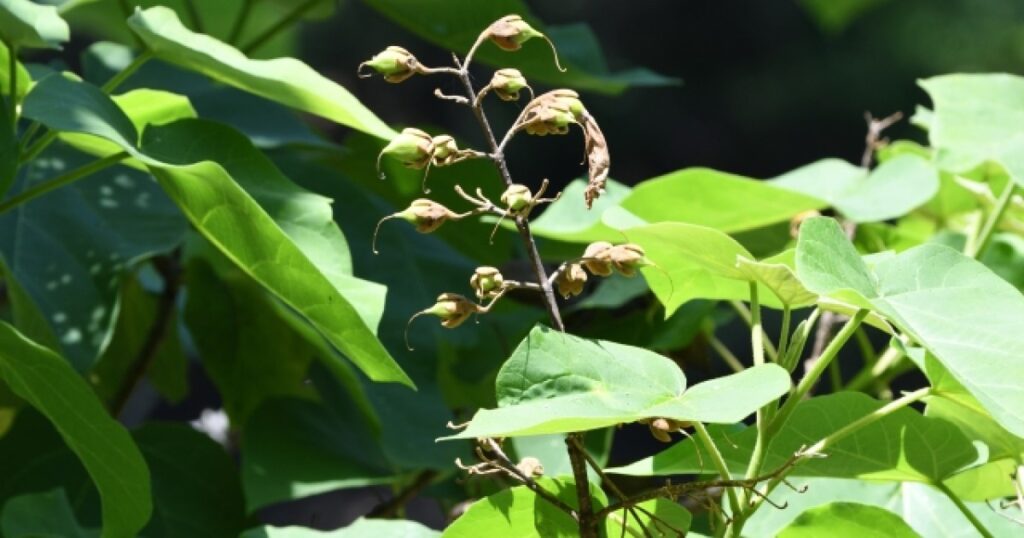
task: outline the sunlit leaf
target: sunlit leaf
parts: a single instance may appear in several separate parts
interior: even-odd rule
[[[60,48],[61,44],[68,41],[70,32],[68,25],[58,14],[57,8],[50,6],[42,6],[28,0],[0,0],[0,40],[9,45],[18,48]]]
[[[842,502],[837,502],[818,507],[804,512],[777,535],[781,538],[813,538],[824,534],[839,538],[913,538],[919,536],[897,515],[885,509],[863,504]]]

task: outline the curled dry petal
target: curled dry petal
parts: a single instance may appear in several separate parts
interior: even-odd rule
[[[594,201],[603,193],[608,177],[610,166],[610,155],[605,137],[595,119],[588,112],[584,111],[580,122],[584,130],[585,138],[585,150],[588,167],[588,183],[584,192],[585,203],[588,209],[592,207]]]

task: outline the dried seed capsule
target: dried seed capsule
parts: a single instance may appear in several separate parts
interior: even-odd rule
[[[671,438],[670,433],[677,431],[678,427],[675,421],[663,418],[655,418],[648,423],[651,434],[658,440],[665,443],[671,442]]]
[[[588,277],[580,264],[569,264],[557,277],[555,281],[558,292],[563,298],[568,299],[569,297],[579,295],[583,290]]]
[[[567,89],[558,89],[546,93],[536,98],[527,105],[522,118],[522,126],[528,134],[543,136],[549,134],[566,134],[571,124],[578,122],[585,112],[584,108],[575,91]]]
[[[432,157],[434,165],[441,166],[448,164],[456,158],[459,154],[459,149],[453,137],[446,135],[440,135],[432,138]]]
[[[607,257],[615,269],[625,276],[630,277],[636,275],[636,269],[652,264],[646,257],[643,248],[635,244],[625,244],[612,247],[604,252],[603,256]]]
[[[417,199],[405,210],[399,214],[401,218],[415,225],[417,231],[421,233],[429,233],[434,231],[450,218],[458,216],[444,206],[429,199]]]
[[[524,457],[515,467],[527,477],[541,477],[544,473],[544,469],[540,460],[534,457]]]
[[[495,72],[490,83],[491,88],[499,98],[505,101],[516,101],[519,99],[521,90],[529,87],[526,79],[519,70],[511,68],[505,68]]]
[[[581,264],[589,271],[596,276],[609,276],[613,273],[612,264],[607,251],[614,247],[610,242],[599,241],[589,244],[583,254],[584,261]]]
[[[500,198],[501,202],[506,205],[509,211],[514,214],[521,214],[525,211],[527,211],[532,207],[534,200],[533,194],[527,186],[520,184],[513,184],[506,189]]]
[[[433,153],[433,138],[424,131],[414,128],[405,128],[385,146],[378,157],[377,168],[379,173],[381,159],[386,155],[397,160],[407,167],[417,169],[422,169],[429,163]]]
[[[488,266],[477,267],[470,279],[470,284],[479,298],[484,298],[493,295],[496,291],[500,290],[504,283],[503,276],[497,268]]]
[[[382,76],[387,81],[393,83],[400,83],[420,71],[422,67],[416,58],[404,48],[397,46],[389,46],[383,51],[375,55],[369,60],[360,64],[358,70],[360,78],[368,78],[370,74],[363,74],[362,70],[364,66],[372,69]]]
[[[555,56],[556,67],[561,71],[566,71],[559,63],[556,49],[549,38],[526,23],[520,15],[508,15],[494,22],[485,30],[484,35],[500,48],[507,51],[518,51],[524,43],[530,39],[537,37],[544,39],[550,46]]]

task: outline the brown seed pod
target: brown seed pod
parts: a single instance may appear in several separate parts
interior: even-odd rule
[[[605,241],[600,241],[589,244],[586,248],[583,255],[584,260],[580,263],[592,274],[596,276],[610,276],[613,271],[611,261],[608,255],[608,251],[614,246],[610,243]]]
[[[430,233],[436,230],[448,220],[457,220],[464,217],[451,211],[446,207],[429,199],[422,198],[413,201],[408,208],[400,212],[394,213],[383,218],[378,222],[373,236],[372,247],[375,254],[379,253],[376,247],[376,241],[381,225],[388,220],[400,218],[414,225],[416,230],[421,233]]]
[[[563,298],[568,299],[569,297],[579,295],[583,290],[587,280],[587,274],[583,269],[581,265],[577,263],[568,265],[557,277],[555,282],[558,292]]]
[[[434,305],[415,314],[409,320],[406,327],[405,336],[407,348],[412,350],[408,340],[409,328],[414,320],[423,315],[432,315],[439,318],[442,326],[446,328],[455,328],[459,326],[474,314],[480,312],[481,308],[478,304],[459,294],[449,293],[442,293],[437,299]]]
[[[651,265],[650,261],[646,258],[644,249],[638,245],[634,244],[624,244],[611,247],[603,253],[611,263],[613,267],[626,277],[631,277],[636,275],[636,269],[647,265]]]

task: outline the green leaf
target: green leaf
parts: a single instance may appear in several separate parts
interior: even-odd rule
[[[953,424],[943,420],[925,417],[913,409],[903,408],[848,435],[826,450],[827,458],[808,460],[795,467],[790,474],[794,476],[812,476],[931,482],[945,478],[976,460],[977,452],[967,437]],[[763,468],[769,470],[779,467],[803,446],[810,446],[835,431],[880,408],[883,404],[860,393],[840,392],[799,403],[786,423],[773,438],[768,448]],[[703,472],[703,465],[709,456],[692,439],[677,444],[652,457],[612,471],[620,474],[639,475],[665,475]],[[712,434],[730,469],[738,475],[742,475],[752,452],[756,435],[755,428],[747,428],[738,434],[717,427]]]
[[[127,278],[120,287],[117,321],[111,341],[90,373],[89,378],[101,400],[109,404],[115,400],[126,382],[125,378],[141,354],[154,324],[159,306],[157,297],[147,292],[135,278]],[[159,393],[170,402],[180,402],[188,393],[188,360],[182,349],[178,328],[176,306],[171,304],[171,313],[160,341],[155,349],[146,372],[148,380]],[[190,294],[192,278],[190,274]]]
[[[668,78],[648,70],[639,68],[610,73],[601,52],[599,42],[587,26],[578,24],[560,27],[546,27],[533,17],[525,3],[520,0],[495,0],[483,3],[466,0],[450,1],[428,0],[367,0],[370,6],[427,41],[464,56],[478,36],[493,22],[509,14],[520,14],[537,30],[547,34],[558,48],[563,66],[568,70],[564,73],[557,71],[549,46],[540,39],[534,39],[524,44],[522,49],[513,53],[506,52],[486,41],[474,57],[485,63],[499,67],[514,67],[520,69],[530,81],[616,95],[631,86],[660,86],[678,83],[678,79]]]
[[[922,80],[918,83],[930,96],[934,105],[929,131],[929,141],[937,151],[936,158],[939,166],[952,172],[963,172],[990,160],[1002,166],[1018,184],[1024,185],[1024,139],[1020,135],[1020,126],[1024,120],[1024,102],[1019,98],[1024,91],[1024,78],[1007,74],[952,74]]]
[[[637,504],[635,512],[617,511],[609,515],[606,521],[606,536],[610,537],[621,536],[625,533],[631,536],[649,536],[655,538],[665,538],[683,536],[687,534],[692,520],[692,516],[689,511],[673,500],[660,498]],[[642,522],[638,522],[633,517],[639,517]]]
[[[269,60],[251,60],[233,47],[206,35],[194,33],[183,26],[173,10],[159,6],[137,12],[128,19],[129,26],[158,58],[187,69],[196,71],[225,84],[340,123],[384,139],[391,139],[396,133],[354,98],[347,90],[319,74],[300,61],[289,58]]]
[[[580,202],[583,198],[587,182],[578,178],[569,183],[562,192],[562,196],[548,207],[538,217],[531,221],[531,231],[537,236],[567,242],[589,242],[617,237],[614,229],[602,224],[602,214],[613,208],[618,208],[620,202],[629,196],[632,191],[630,187],[613,180],[608,180],[603,194],[594,203],[591,209],[587,209],[585,205]],[[515,226],[510,223],[505,226]]]
[[[109,416],[89,387],[59,356],[27,339],[8,324],[0,322],[0,373],[10,388],[51,420],[67,444],[80,458],[99,490],[103,501],[104,537],[130,536],[136,534],[148,520],[152,511],[149,472],[142,456],[126,430]]]
[[[574,519],[534,493],[524,485],[504,490],[474,502],[465,513],[446,528],[442,536],[446,538],[475,538],[481,536],[512,537],[541,536],[554,538],[578,536],[578,526]],[[544,478],[536,482],[569,506],[574,507],[578,504],[573,482]],[[604,499],[598,498],[594,504],[599,506],[604,504]]]
[[[742,257],[738,258],[738,269],[742,272],[746,273],[747,277],[770,289],[773,295],[784,304],[792,307],[796,307],[814,304],[818,298],[817,294],[808,291],[796,276],[794,271],[795,263],[795,249],[789,249],[775,256],[759,261],[753,261]]]
[[[153,423],[144,426],[133,434],[152,472],[152,484],[155,507],[153,517],[141,534],[147,538],[172,538],[184,536],[199,538],[216,538],[226,536],[237,536],[245,526],[246,515],[236,464],[222,447],[205,435],[192,429],[185,424]]]
[[[59,49],[61,44],[68,41],[70,32],[67,24],[58,13],[57,8],[50,6],[42,6],[27,0],[0,0],[0,39],[8,46],[13,46],[17,48],[46,48]]]
[[[826,159],[802,167],[771,180],[771,184],[827,201],[851,221],[859,223],[882,221],[899,217],[926,203],[936,195],[939,189],[938,173],[928,160],[916,155],[905,154],[885,161],[869,173],[840,159]]]
[[[208,264],[193,260],[188,267],[188,300],[185,311],[185,318],[206,372],[217,387],[225,410],[235,428],[243,427],[251,413],[265,400],[277,396],[297,396],[313,399],[316,393],[305,383],[308,369],[316,353],[302,336],[283,323],[261,287],[243,274],[217,276]]]
[[[920,536],[905,523],[903,519],[888,510],[868,505],[855,503],[837,502],[809,510],[804,512],[778,534],[779,538],[811,538],[824,535],[839,538],[912,538]]]
[[[641,182],[621,204],[622,208],[649,222],[683,222],[709,227],[728,233],[749,230],[788,220],[804,211],[824,208],[827,204],[823,201],[757,180],[704,168],[690,168]]]
[[[222,165],[208,161],[178,165],[173,158],[185,160],[180,142],[184,133],[192,134],[191,140],[226,132],[196,119],[146,129],[142,151],[129,142],[136,138],[134,127],[120,109],[96,88],[55,75],[40,82],[25,100],[24,114],[56,130],[88,133],[117,143],[146,166],[195,227],[237,265],[308,320],[332,343],[374,380],[413,384],[373,334],[382,300],[379,287],[341,274],[337,259],[323,239],[340,236],[333,224],[313,222],[313,232],[286,223],[282,227],[238,184],[243,181],[255,192],[262,192],[268,210],[285,221],[307,218],[279,188],[289,187],[280,174],[257,151],[226,139],[224,147],[250,151],[243,157],[236,156]],[[357,310],[346,296],[358,294],[360,298],[377,297],[371,301],[360,301],[362,308]],[[207,147],[197,152],[218,154],[221,150]],[[232,172],[247,175],[237,181]],[[69,107],[82,112],[68,115]],[[287,190],[297,195],[295,186]]]
[[[929,350],[1002,426],[1018,436],[1024,435],[1024,386],[1005,382],[1024,375],[1024,298],[1019,291],[978,262],[944,246],[930,244],[913,248],[897,255],[883,258],[869,271],[833,219],[818,218],[805,221],[802,226],[797,251],[797,273],[808,289],[826,295],[834,295],[872,308]]]
[[[604,341],[583,339],[538,326],[523,341],[499,372],[497,382],[498,409],[479,411],[465,430],[446,439],[468,439],[482,437],[505,437],[582,431],[651,418],[663,417],[681,421],[731,423],[741,420],[766,403],[782,395],[791,387],[788,374],[777,365],[764,365],[733,375],[708,381],[687,389],[685,377],[676,364],[667,358],[646,350]]]
[[[14,276],[1,252],[0,255],[0,279],[6,287],[13,326],[28,338],[43,346],[59,353],[60,347],[59,340],[43,314],[26,291]]]
[[[11,499],[3,505],[3,509],[0,513],[0,533],[7,538],[97,538],[99,534],[98,530],[86,529],[80,527],[63,488],[49,491],[24,495]]]
[[[760,509],[744,525],[744,534],[752,536],[775,536],[799,515],[809,509],[819,508],[835,502],[859,503],[887,509],[898,516],[918,534],[925,537],[970,538],[978,536],[977,530],[962,514],[948,497],[929,485],[910,482],[881,484],[857,480],[817,478],[791,478],[794,489],[779,486],[769,496],[778,505],[789,504],[786,510]],[[1020,515],[1015,506],[998,512],[983,503],[966,503],[970,511],[996,536],[1013,536],[1020,531],[1020,525],[1004,517]],[[825,531],[824,535],[831,536],[831,532]]]
[[[239,538],[437,538],[440,533],[413,521],[374,519],[360,518],[347,527],[331,531],[321,531],[299,526],[279,527],[264,526],[260,528],[251,529],[243,533]]]
[[[0,235],[0,251],[7,261],[12,275],[21,285],[60,342],[62,354],[81,372],[89,370],[109,343],[113,329],[120,279],[139,261],[172,249],[182,241],[186,230],[186,222],[167,197],[147,174],[119,166],[104,170],[23,204],[0,216],[0,229],[14,231]],[[12,192],[18,193],[92,161],[79,153],[56,144],[23,168]]]

